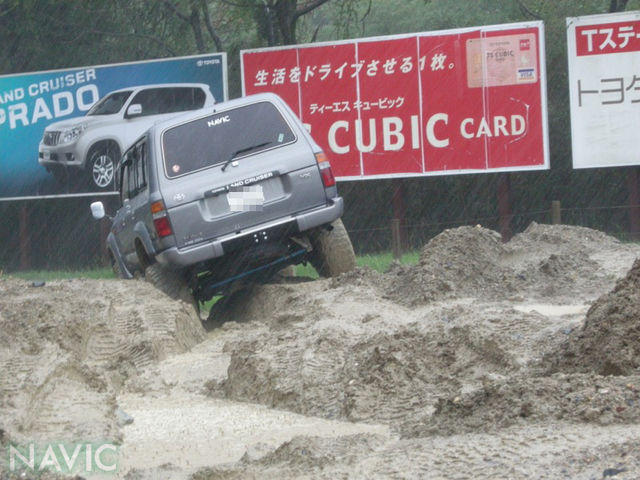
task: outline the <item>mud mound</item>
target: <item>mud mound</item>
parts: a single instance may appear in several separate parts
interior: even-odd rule
[[[440,299],[453,297],[462,294],[468,296],[492,294],[499,287],[505,290],[511,290],[511,272],[499,265],[499,259],[504,250],[499,233],[477,226],[446,230],[434,238],[422,249],[418,266],[396,266],[387,273],[390,283],[387,297],[403,305],[414,306]]]
[[[552,421],[606,425],[613,424],[630,424],[640,422],[640,391],[636,386],[640,380],[639,376],[616,379],[609,379],[593,374],[534,376],[529,372],[524,375],[520,373],[510,376],[488,376],[471,388],[462,389],[454,396],[439,399],[432,416],[424,418],[422,422],[415,422],[404,432],[407,437],[423,437],[429,435],[448,435],[469,432],[488,432],[511,426]]]
[[[303,314],[317,318],[324,313],[315,295],[305,295],[305,291],[314,291],[316,286],[311,284],[308,288],[303,284],[270,284],[268,285],[257,285],[245,288],[234,293],[216,303],[213,308],[208,323],[214,323],[220,325],[226,322],[249,322],[253,321],[284,325],[301,320]]]
[[[516,288],[524,294],[564,302],[567,298],[580,298],[591,302],[614,284],[616,278],[627,270],[640,251],[636,246],[625,246],[615,238],[593,229],[583,227],[563,225],[544,225],[533,222],[525,231],[517,235],[507,245],[500,262],[516,271]],[[611,256],[620,258],[624,270],[620,271],[618,265],[612,265]]]
[[[215,327],[231,321],[238,322],[259,322],[267,324],[284,326],[292,322],[300,321],[303,317],[307,320],[316,320],[328,315],[326,299],[331,296],[326,291],[345,288],[352,292],[360,290],[370,290],[374,293],[372,300],[380,296],[386,285],[386,278],[378,272],[366,267],[359,267],[354,270],[329,279],[310,281],[303,279],[297,282],[296,277],[277,283],[248,287],[231,294],[214,305],[207,327]]]
[[[390,322],[366,311],[367,300],[362,298],[359,310],[362,318],[346,320],[350,324],[343,325],[330,308],[324,306],[322,319],[302,314],[284,330],[274,323],[257,327],[260,333],[250,340],[229,344],[224,348],[230,356],[227,378],[219,383],[209,384],[208,389],[213,396],[264,404],[271,407],[324,418],[386,424],[402,433],[408,433],[432,415],[440,399],[452,397],[469,388],[475,388],[485,376],[506,376],[518,371],[529,361],[530,355],[521,345],[531,336],[540,334],[538,318],[515,312],[487,312],[484,321],[478,321],[478,312],[472,305],[448,306],[434,312],[431,316]],[[337,291],[337,296],[344,295],[345,291]],[[342,311],[340,304],[335,309]]]
[[[602,375],[628,375],[637,372],[640,365],[640,260],[636,260],[625,278],[619,280],[613,290],[596,301],[590,309],[582,327],[574,332],[560,349],[547,358],[551,369],[559,371],[596,372]]]
[[[462,480],[497,479],[521,480],[536,479],[636,479],[640,466],[639,443],[635,428],[578,426],[562,425],[515,427],[488,434],[470,434],[403,440],[390,444],[375,436],[358,435],[337,439],[325,439],[309,436],[296,437],[273,452],[256,459],[244,458],[239,462],[215,468],[202,469],[192,476],[191,480],[254,479],[268,478],[291,479],[309,478],[318,479],[353,478],[401,479],[458,479]]]
[[[473,297],[489,300],[507,300],[515,298],[537,298],[561,302],[578,297],[587,301],[597,297],[605,288],[610,288],[619,272],[619,265],[612,266],[608,256],[614,255],[620,257],[620,264],[627,265],[640,253],[638,247],[621,245],[618,240],[592,229],[562,225],[540,225],[533,222],[526,231],[516,236],[508,244],[503,244],[498,233],[481,227],[461,227],[445,231],[431,240],[422,250],[419,263],[414,266],[394,265],[386,275],[389,284],[386,297],[405,306],[413,307],[448,298]]]
[[[0,369],[0,408],[1,428],[18,438],[53,438],[57,440],[85,438],[119,438],[114,413],[116,405],[115,394],[125,380],[146,366],[169,355],[185,351],[205,337],[198,318],[185,304],[172,301],[144,282],[130,281],[86,280],[56,281],[37,288],[28,282],[0,276]]]
[[[605,249],[617,248],[622,244],[619,240],[600,231],[580,226],[539,224],[533,221],[525,231],[514,236],[508,245],[514,248],[529,251],[531,255],[547,256],[553,253],[559,253],[566,248],[572,251],[581,251],[588,253]]]
[[[375,450],[383,447],[385,442],[384,438],[373,435],[360,434],[338,438],[328,439],[310,436],[301,436],[295,437],[290,441],[284,443],[274,451],[256,459],[252,459],[249,455],[245,455],[238,464],[227,467],[201,469],[192,476],[191,480],[210,480],[258,478],[289,478],[293,479],[306,478],[346,478],[353,477],[353,465],[357,457],[365,457]]]

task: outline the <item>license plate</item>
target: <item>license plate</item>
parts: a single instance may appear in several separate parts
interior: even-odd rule
[[[51,160],[50,159],[50,152],[45,150],[44,152],[43,150],[43,159],[47,161]]]
[[[265,199],[263,189],[261,185],[253,185],[251,186],[243,187],[227,192],[227,200],[229,205],[230,211],[240,212],[243,211],[262,211]]]

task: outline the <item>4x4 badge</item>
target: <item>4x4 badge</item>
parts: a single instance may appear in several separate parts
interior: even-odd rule
[[[173,200],[177,202],[180,201],[184,200],[186,198],[185,194],[181,193],[178,193],[173,196]]]

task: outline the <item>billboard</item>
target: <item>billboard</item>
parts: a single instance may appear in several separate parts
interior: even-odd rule
[[[542,22],[526,23],[399,35],[275,48],[243,50],[241,54],[243,94],[271,91],[282,96],[310,130],[313,137],[329,155],[335,175],[344,180],[484,172],[546,169],[549,165],[546,114],[546,80],[544,60],[544,32]]]
[[[123,152],[155,119],[227,99],[226,53],[203,55],[21,74],[0,76],[0,199],[79,195],[115,192],[113,177],[115,163]]]
[[[640,12],[623,13],[567,18],[567,31],[573,167],[578,168],[625,166],[640,164],[640,152],[637,141],[640,116]]]

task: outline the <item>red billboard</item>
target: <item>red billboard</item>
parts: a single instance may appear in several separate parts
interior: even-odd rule
[[[542,22],[461,29],[242,51],[241,56],[243,90],[244,95],[268,91],[281,95],[310,130],[313,137],[328,153],[336,176],[342,179],[382,178],[465,173],[546,169],[549,165],[546,112],[546,77],[544,67],[544,32]]]

